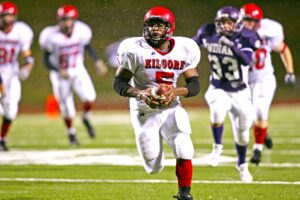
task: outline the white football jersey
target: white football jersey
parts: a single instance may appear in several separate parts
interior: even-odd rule
[[[249,75],[249,79],[250,83],[259,80],[268,75],[272,75],[274,72],[274,68],[272,64],[271,55],[272,49],[279,44],[284,40],[284,35],[282,25],[275,21],[270,19],[262,19],[260,23],[260,28],[258,29],[258,33],[262,41],[262,47],[266,50],[259,55],[260,59],[265,61],[257,64],[253,63]],[[257,66],[260,65],[260,67]]]
[[[84,67],[84,46],[89,44],[92,36],[92,32],[89,26],[81,21],[74,21],[74,28],[71,36],[68,37],[60,31],[59,25],[51,26],[47,27],[40,32],[39,43],[41,48],[50,53],[50,61],[53,66],[57,67],[57,69],[62,68],[67,68],[70,74],[71,75],[79,69]]]
[[[183,37],[174,37],[170,40],[173,47],[172,50],[167,53],[163,53],[150,46],[143,37],[132,37],[124,40],[120,45],[118,52],[118,58],[120,66],[131,71],[133,75],[131,83],[133,87],[137,87],[141,89],[145,89],[158,83],[163,83],[176,86],[179,75],[189,69],[196,68],[200,60],[200,51],[198,46],[192,39]],[[134,98],[131,98],[130,103],[131,109],[150,109],[145,103]],[[178,98],[175,102],[179,103]]]
[[[0,32],[0,73],[5,76],[7,74],[14,75],[12,74],[17,74],[19,69],[18,57],[21,51],[22,52],[30,49],[32,43],[33,37],[33,32],[31,28],[25,23],[20,21],[16,21],[18,22],[15,22],[12,29],[9,33],[5,33],[1,31]]]

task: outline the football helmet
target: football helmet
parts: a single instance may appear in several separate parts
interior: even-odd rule
[[[263,18],[263,13],[260,7],[257,5],[253,3],[247,3],[249,4],[245,4],[241,9],[241,13],[242,13],[244,19],[250,19],[254,20],[258,22]]]
[[[175,28],[175,18],[172,12],[168,9],[164,7],[160,6],[157,6],[152,8],[145,14],[144,18],[143,37],[151,44],[155,46],[161,45],[160,44],[164,41],[169,40],[173,35]],[[155,38],[151,33],[152,27],[153,29],[153,24],[150,22],[162,22],[166,27],[166,33],[159,38]]]
[[[12,15],[16,15],[18,14],[18,10],[17,6],[13,3],[11,2],[5,1],[1,3],[0,6],[0,15],[5,15],[9,14]]]
[[[57,16],[58,20],[62,20],[65,19],[70,18],[74,20],[75,20],[79,17],[79,13],[77,9],[77,8],[72,5],[66,4],[68,5],[64,5],[60,7],[57,11]]]
[[[243,27],[242,22],[242,17],[240,12],[239,9],[236,8],[231,6],[224,6],[218,10],[215,19],[215,24],[217,33],[226,36],[231,36],[235,33],[241,31],[242,27]],[[234,24],[233,29],[231,30],[226,30],[224,26],[224,21],[227,21],[225,20],[229,20],[233,22]]]

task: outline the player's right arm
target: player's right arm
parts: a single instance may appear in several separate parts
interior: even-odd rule
[[[129,83],[133,75],[131,71],[120,66],[117,71],[113,81],[113,87],[114,89],[119,95],[127,97],[131,97],[136,98],[143,101],[147,104],[152,108],[159,106],[159,102],[153,98],[151,92],[151,88],[148,88],[144,90],[142,90],[136,87],[132,87]]]
[[[285,67],[286,71],[285,79],[285,83],[288,85],[292,85],[295,84],[296,80],[296,78],[294,74],[294,70],[292,54],[287,44],[283,41],[280,42],[280,43],[273,47],[273,51],[274,51],[280,54],[281,59]]]

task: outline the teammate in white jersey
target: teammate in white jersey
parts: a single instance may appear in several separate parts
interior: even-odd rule
[[[262,41],[262,47],[255,52],[253,62],[249,74],[249,83],[252,94],[252,100],[254,107],[255,115],[254,128],[255,143],[253,147],[254,153],[250,161],[251,162],[257,164],[261,161],[261,154],[264,142],[268,148],[272,148],[272,140],[267,136],[268,122],[268,116],[270,107],[276,87],[276,80],[274,74],[274,68],[271,61],[271,52],[273,51],[279,53],[286,70],[285,82],[287,85],[291,85],[295,84],[296,80],[294,73],[294,70],[292,56],[290,49],[284,41],[284,35],[282,26],[274,20],[263,18],[263,13],[260,7],[252,2],[243,6],[241,10],[244,15],[243,20],[244,25],[249,29],[257,31]]]
[[[59,8],[57,12],[58,24],[54,26],[50,26],[43,29],[40,35],[39,42],[41,47],[44,51],[44,60],[45,64],[50,70],[50,78],[55,98],[59,101],[60,110],[67,128],[69,138],[71,145],[78,145],[78,141],[76,137],[76,130],[73,123],[76,113],[73,96],[73,92],[75,92],[83,103],[83,115],[82,119],[91,138],[95,138],[95,131],[89,119],[91,109],[96,98],[96,93],[90,77],[84,65],[84,50],[86,50],[95,62],[95,66],[98,74],[103,75],[107,73],[107,68],[103,61],[99,57],[93,48],[91,47],[90,42],[92,35],[92,31],[88,25],[78,20],[78,11],[73,5],[64,5]]]
[[[34,60],[31,54],[31,46],[33,38],[33,33],[30,27],[23,22],[17,21],[18,9],[15,4],[6,1],[0,4],[0,74],[2,75],[3,83],[6,89],[5,95],[1,97],[0,106],[0,112],[3,117],[3,120],[1,128],[0,145],[0,151],[7,151],[6,138],[12,122],[16,117],[18,110],[18,106],[21,96],[21,85],[20,81],[26,80],[29,76],[34,65]],[[23,62],[19,68],[18,58],[20,54],[23,58]]]
[[[174,16],[171,11],[164,7],[157,6],[151,9],[147,12],[144,18],[144,22],[143,37],[134,37],[124,40],[120,45],[118,52],[118,57],[120,65],[116,73],[114,80],[114,88],[116,92],[122,96],[130,97],[130,109],[131,119],[135,134],[138,151],[143,160],[144,167],[147,173],[151,174],[155,174],[161,171],[164,167],[163,160],[163,141],[164,139],[171,148],[176,158],[176,173],[178,180],[179,193],[174,197],[181,200],[189,200],[193,199],[190,193],[192,178],[192,161],[194,150],[190,135],[191,133],[191,128],[187,112],[182,108],[178,96],[189,97],[197,95],[199,91],[199,82],[196,67],[200,59],[200,52],[198,46],[193,40],[183,37],[172,37],[175,27],[175,21]],[[165,94],[166,99],[160,100],[151,94],[152,88],[158,84],[163,84],[168,85],[168,90]],[[182,87],[177,87],[177,83],[178,77],[182,74],[186,81],[186,86]]]

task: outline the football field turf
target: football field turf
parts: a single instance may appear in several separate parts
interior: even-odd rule
[[[0,199],[15,200],[46,200],[70,199],[131,200],[167,200],[177,193],[177,184],[174,167],[175,161],[169,147],[165,145],[166,168],[158,175],[148,175],[144,171],[136,151],[135,142],[128,111],[119,111],[110,112],[94,112],[93,119],[98,134],[95,140],[88,138],[79,116],[76,120],[76,126],[80,143],[80,148],[71,148],[68,143],[64,127],[61,118],[49,119],[43,114],[21,114],[13,124],[8,140],[10,152],[0,152]],[[230,200],[239,199],[300,199],[300,105],[276,106],[271,107],[269,132],[273,139],[274,146],[272,150],[265,149],[261,166],[250,165],[250,170],[254,178],[254,182],[250,184],[243,184],[239,182],[239,176],[235,168],[236,155],[231,128],[228,117],[225,124],[224,141],[224,152],[220,166],[212,168],[205,164],[206,157],[211,151],[212,138],[209,123],[209,111],[204,108],[188,109],[193,131],[192,137],[195,149],[194,171],[192,193],[195,200],[218,199]],[[253,134],[251,129],[251,144],[248,149],[248,160],[252,153]]]

